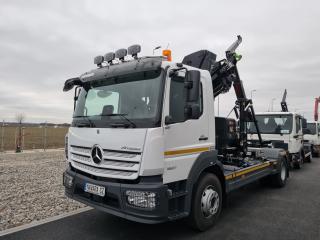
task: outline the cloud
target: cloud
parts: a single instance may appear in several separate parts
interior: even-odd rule
[[[318,1],[311,1],[307,4],[301,1],[223,1],[163,1],[159,2],[145,1],[45,1],[21,1],[14,0],[1,3],[0,14],[0,50],[1,54],[0,65],[0,119],[13,120],[16,113],[23,112],[27,115],[27,121],[41,122],[43,121],[70,122],[73,108],[72,93],[63,93],[61,89],[65,79],[77,76],[93,67],[93,56],[137,43],[142,45],[144,55],[151,55],[154,47],[160,45],[165,47],[170,44],[174,60],[181,61],[184,55],[200,49],[208,49],[216,53],[222,59],[225,50],[238,34],[242,34],[243,42],[238,51],[244,56],[239,65],[239,70],[248,94],[254,89],[254,103],[257,111],[267,110],[273,97],[275,108],[279,108],[283,90],[288,89],[289,109],[297,109],[312,118],[313,98],[319,95],[320,53],[318,46],[320,39],[318,24],[320,20]],[[232,90],[220,98],[220,115],[226,115],[234,105],[235,97]]]

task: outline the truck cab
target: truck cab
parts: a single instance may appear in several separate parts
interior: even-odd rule
[[[313,156],[319,156],[320,152],[320,123],[316,121],[311,121],[307,123],[307,128],[309,131],[304,135],[304,139],[308,141],[311,145],[311,149]]]
[[[216,223],[228,193],[259,179],[268,178],[269,182],[277,187],[285,186],[288,175],[288,164],[283,149],[258,148],[248,150],[246,147],[246,135],[237,133],[236,120],[224,118],[215,118],[214,107],[214,100],[217,93],[216,88],[220,92],[228,90],[231,86],[224,78],[229,75],[227,81],[236,77],[237,84],[241,84],[236,71],[236,56],[232,51],[229,60],[215,62],[215,54],[208,51],[200,51],[185,57],[182,63],[171,62],[169,56],[145,57],[136,57],[141,47],[135,46],[127,48],[133,57],[126,57],[127,49],[122,49],[94,59],[98,67],[75,78],[65,81],[64,92],[75,88],[73,121],[66,137],[66,158],[69,166],[64,173],[63,180],[66,196],[108,213],[134,221],[145,223],[158,223],[187,217],[192,228],[202,231],[207,229]],[[240,113],[253,109],[242,104]],[[213,80],[225,86],[214,87]],[[232,49],[240,43],[232,44]],[[244,98],[246,104],[251,104]]]
[[[283,148],[287,152],[291,165],[296,168],[301,168],[303,162],[305,158],[304,144],[303,131],[303,118],[300,114],[293,112],[259,112],[261,113],[256,113],[256,117],[259,127],[261,135],[264,140],[268,142],[270,147]],[[256,131],[253,124],[249,124],[248,133],[248,140],[257,140],[257,136]]]

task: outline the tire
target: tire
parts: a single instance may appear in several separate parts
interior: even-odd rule
[[[307,162],[310,163],[311,163],[313,159],[313,155],[311,151],[310,154],[307,158]]]
[[[293,163],[294,168],[297,169],[301,169],[302,167],[302,165],[304,160],[304,156],[300,151],[300,161],[296,162]]]
[[[221,212],[222,206],[222,189],[221,184],[219,180],[216,175],[208,173],[208,174],[203,175],[195,186],[193,192],[192,202],[190,216],[189,214],[188,221],[189,225],[196,230],[200,231],[204,231],[211,227],[215,225],[219,218]]]
[[[280,169],[278,173],[274,175],[271,176],[271,182],[274,187],[282,188],[283,187],[287,184],[286,183],[288,176],[288,167],[285,161],[283,159],[280,163]]]
[[[315,152],[314,148],[312,145],[311,150],[312,157],[317,157],[320,155],[316,152]]]

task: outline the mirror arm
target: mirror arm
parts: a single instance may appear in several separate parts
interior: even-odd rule
[[[75,89],[74,94],[74,112],[75,110],[76,106],[76,102],[78,99],[78,95],[79,97],[80,91],[79,87],[78,85]],[[79,92],[78,90],[79,88]]]
[[[177,72],[181,70],[186,70],[187,71],[189,70],[185,67],[182,67],[178,68],[170,70],[169,75],[170,78],[176,75]]]

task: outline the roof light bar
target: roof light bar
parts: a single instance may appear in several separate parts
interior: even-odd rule
[[[101,67],[104,60],[104,57],[100,55],[98,57],[97,55],[94,59],[94,64],[95,64],[99,67]]]
[[[137,59],[138,52],[139,54],[141,51],[141,46],[137,44],[135,45],[131,45],[133,46],[128,47],[128,53],[130,56],[131,54],[133,58]]]
[[[124,58],[127,54],[127,49],[120,49],[115,52],[115,57],[122,61],[124,60]]]
[[[110,53],[106,53],[104,56],[104,60],[110,64],[112,64],[112,62],[115,58],[115,53],[113,52],[108,52]]]

